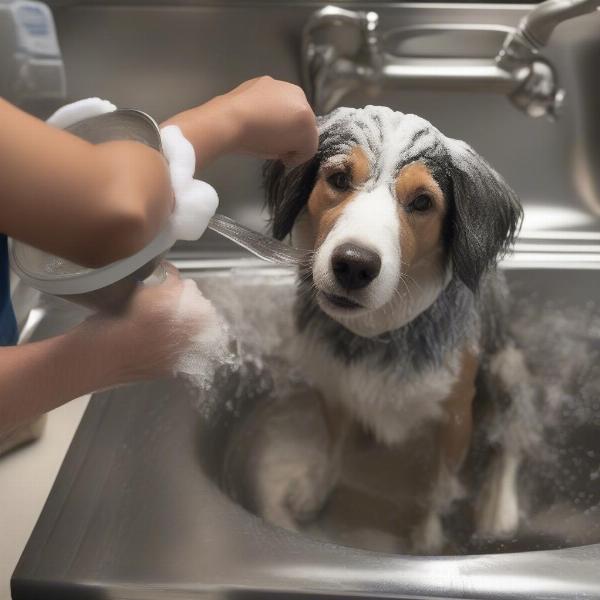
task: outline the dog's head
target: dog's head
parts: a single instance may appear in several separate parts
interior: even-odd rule
[[[482,276],[510,244],[520,222],[521,208],[515,194],[495,171],[466,143],[445,137],[426,120],[382,107],[367,106],[363,109],[340,108],[319,119],[320,143],[318,154],[310,161],[287,172],[280,162],[269,162],[265,169],[265,182],[274,236],[281,239],[292,233],[293,244],[314,250],[312,275],[317,301],[324,312],[358,335],[371,336],[395,329],[410,321],[432,304],[453,275],[475,292]]]

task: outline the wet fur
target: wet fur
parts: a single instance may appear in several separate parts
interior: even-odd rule
[[[518,199],[499,175],[466,144],[446,138],[426,121],[376,106],[362,110],[340,109],[320,119],[320,151],[311,161],[288,172],[279,161],[265,165],[265,184],[274,237],[280,239],[300,232],[310,196],[317,182],[322,164],[336,155],[348,155],[358,146],[368,158],[374,188],[390,160],[394,160],[394,174],[415,163],[424,165],[443,194],[445,205],[439,243],[444,255],[442,267],[448,276],[430,305],[416,308],[410,321],[372,336],[358,335],[323,310],[316,301],[312,265],[300,270],[296,312],[297,346],[290,352],[324,396],[324,411],[330,432],[330,442],[322,452],[310,452],[312,466],[303,465],[302,444],[311,445],[310,434],[298,442],[297,457],[290,459],[298,471],[328,473],[328,483],[321,476],[279,485],[278,498],[267,501],[271,509],[263,511],[265,517],[288,528],[319,510],[335,482],[339,458],[350,421],[359,421],[384,445],[402,444],[427,425],[439,425],[441,449],[436,473],[432,473],[426,515],[414,530],[412,551],[428,553],[440,552],[445,542],[440,518],[463,492],[457,476],[470,445],[471,396],[475,393],[475,372],[480,383],[493,370],[495,390],[510,389],[501,365],[511,347],[502,321],[505,316],[505,289],[495,273],[496,260],[510,247],[522,214]],[[479,505],[479,533],[506,534],[518,525],[515,484],[520,450],[500,438]],[[397,155],[390,155],[386,146],[386,127],[409,132]],[[492,414],[503,415],[512,399],[501,391],[502,400],[491,407]],[[453,428],[449,424],[460,414],[467,421],[467,429]],[[271,469],[277,441],[264,454]],[[304,500],[302,510],[293,508],[299,494]],[[393,323],[393,314],[383,321]],[[262,475],[269,478],[268,467]]]

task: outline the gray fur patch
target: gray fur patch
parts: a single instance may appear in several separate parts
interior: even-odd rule
[[[297,325],[300,331],[311,334],[326,346],[336,358],[349,365],[364,361],[377,368],[387,368],[393,365],[394,370],[400,374],[413,375],[441,366],[450,351],[466,343],[476,343],[480,329],[479,306],[474,294],[461,282],[454,277],[432,306],[403,327],[373,338],[365,338],[352,333],[323,312],[312,298],[310,291],[310,281],[306,279],[300,283],[296,309]]]

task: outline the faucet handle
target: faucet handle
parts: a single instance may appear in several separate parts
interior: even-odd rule
[[[561,115],[565,97],[565,90],[559,87],[554,69],[546,60],[540,58],[533,61],[526,67],[522,68],[522,83],[508,96],[512,103],[529,116],[535,118],[545,116],[553,121],[557,120]]]

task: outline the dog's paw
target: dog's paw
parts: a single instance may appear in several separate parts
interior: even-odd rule
[[[298,530],[301,525],[312,522],[326,503],[335,482],[335,477],[324,467],[314,468],[298,468],[295,473],[288,472],[267,482],[262,494],[259,512],[263,518],[274,524],[287,529]]]
[[[319,466],[318,468],[309,470],[297,477],[291,480],[286,496],[286,504],[297,523],[301,524],[309,522],[313,520],[323,508],[328,499],[332,489],[333,483],[336,479],[333,473],[327,467]]]
[[[501,493],[495,494],[491,491],[485,494],[482,498],[476,514],[476,530],[478,535],[486,537],[505,537],[514,533],[518,527],[519,521],[519,508],[516,493],[504,490]]]
[[[291,531],[299,532],[300,529],[296,520],[289,509],[282,503],[270,503],[260,509],[259,513],[262,518],[269,523],[278,527]]]
[[[338,470],[336,461],[332,461],[325,444],[321,445],[315,443],[309,448],[303,447],[304,440],[295,440],[290,437],[282,440],[278,435],[273,437],[255,467],[258,475],[254,481],[258,511],[266,520],[285,528],[297,530],[299,526],[313,520],[322,509],[337,481]]]
[[[413,531],[411,538],[411,548],[413,553],[427,555],[439,554],[442,550],[446,542],[440,515],[434,512],[430,512],[426,517]]]

